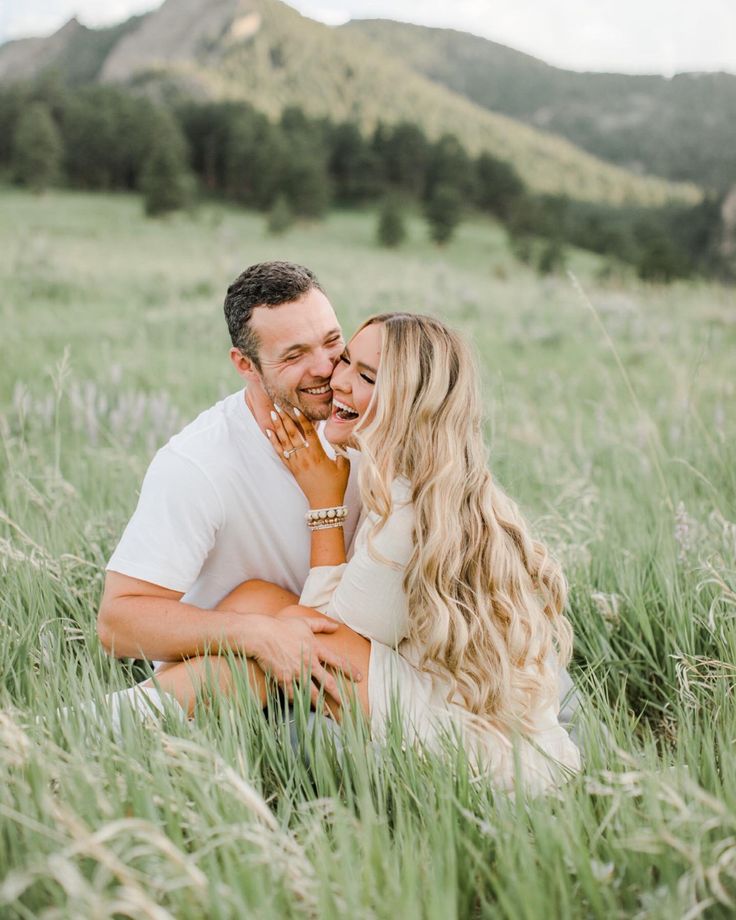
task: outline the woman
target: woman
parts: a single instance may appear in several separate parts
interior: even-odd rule
[[[295,410],[275,406],[269,439],[309,499],[312,567],[300,599],[265,582],[246,582],[221,602],[224,609],[265,611],[281,617],[321,614],[342,624],[324,641],[340,652],[351,668],[369,677],[350,686],[377,739],[383,735],[396,693],[406,738],[434,746],[449,734],[460,738],[479,767],[488,770],[498,788],[512,789],[516,774],[534,792],[550,787],[581,766],[578,751],[558,722],[558,667],[569,660],[572,630],[563,613],[567,588],[559,567],[529,534],[513,502],[492,482],[481,432],[481,403],[474,361],[466,343],[437,319],[397,312],[372,317],[354,335],[332,377],[333,411],[324,432],[335,448],[357,447],[361,451],[360,484],[365,517],[356,536],[353,557],[347,562],[341,520],[349,466],[345,459],[329,460],[311,424]],[[157,676],[158,685],[188,707],[206,673],[226,692],[231,681],[228,663],[215,658],[176,664]],[[265,701],[266,677],[254,662],[248,661],[250,682]],[[339,707],[331,706],[331,716],[340,719]]]

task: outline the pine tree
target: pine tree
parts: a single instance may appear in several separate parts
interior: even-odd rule
[[[517,203],[524,193],[524,185],[512,165],[487,153],[482,153],[478,158],[475,165],[476,173],[477,203],[484,209],[504,220],[508,219]]]
[[[377,228],[377,239],[380,245],[389,248],[396,248],[403,242],[406,236],[406,230],[403,213],[396,197],[390,196],[385,199],[380,212]]]
[[[293,106],[283,110],[279,125],[287,146],[288,155],[282,165],[279,188],[287,197],[295,213],[303,217],[317,218],[323,216],[329,205],[332,197],[331,181],[328,172],[328,154],[324,125],[309,119],[300,108]]]
[[[426,200],[432,199],[437,189],[449,187],[456,189],[459,196],[472,200],[475,196],[475,175],[472,161],[457,137],[452,134],[445,134],[433,144],[429,150],[426,172],[425,195]]]
[[[140,188],[143,193],[146,213],[150,216],[157,216],[186,207],[191,199],[193,181],[187,163],[185,142],[177,124],[167,118],[162,118],[160,123],[149,154],[145,162],[140,179]]]
[[[549,239],[539,255],[537,262],[537,270],[540,275],[546,275],[560,273],[565,267],[566,259],[564,247],[561,241],[557,236]]]
[[[294,221],[294,214],[285,195],[281,192],[276,198],[270,211],[268,217],[267,227],[270,234],[275,235],[283,235],[292,225]]]
[[[13,137],[13,165],[15,177],[23,184],[38,192],[43,191],[57,179],[60,171],[63,148],[59,132],[47,106],[39,101],[31,104],[19,117]]]
[[[425,214],[429,223],[431,239],[439,245],[443,245],[450,241],[461,218],[462,204],[459,191],[451,185],[439,185],[435,189],[430,199],[425,204]]]
[[[401,122],[392,128],[374,133],[374,148],[380,144],[379,155],[382,161],[385,178],[390,185],[416,197],[420,197],[423,193],[426,182],[427,161],[429,148],[427,140],[421,129],[416,124]]]

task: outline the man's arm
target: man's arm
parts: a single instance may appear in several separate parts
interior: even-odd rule
[[[206,652],[214,654],[228,650],[256,660],[261,667],[286,688],[307,669],[335,700],[340,701],[340,692],[335,678],[325,670],[325,665],[344,670],[345,661],[335,652],[325,647],[314,634],[335,632],[340,624],[323,617],[306,617],[284,621],[264,614],[206,610],[180,602],[183,594],[108,570],[97,626],[100,641],[107,652],[118,657],[142,657],[163,660],[179,660]],[[362,679],[361,675],[351,674],[353,681]]]
[[[141,657],[157,660],[179,660],[202,653],[207,649],[215,653],[229,648],[242,653],[244,632],[243,615],[234,612],[212,611],[181,602],[182,593],[108,570],[97,623],[98,635],[103,646],[108,653],[117,657]]]

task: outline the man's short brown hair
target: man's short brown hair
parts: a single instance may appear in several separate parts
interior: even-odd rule
[[[251,265],[236,278],[228,288],[224,304],[224,311],[232,344],[260,370],[258,353],[259,341],[250,324],[252,313],[256,307],[265,306],[273,307],[298,300],[313,289],[324,291],[315,274],[304,266],[284,261],[268,261]]]

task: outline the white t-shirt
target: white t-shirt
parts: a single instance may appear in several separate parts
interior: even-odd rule
[[[254,578],[270,581],[299,595],[309,572],[310,534],[303,518],[309,503],[258,425],[240,390],[203,412],[157,452],[146,473],[136,509],[106,569],[184,593],[183,601],[209,610],[240,583]],[[345,526],[346,546],[350,545],[359,515],[356,452],[351,452],[351,473],[345,503],[350,510]],[[319,433],[330,456],[335,454]]]

